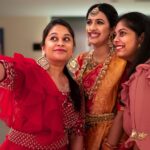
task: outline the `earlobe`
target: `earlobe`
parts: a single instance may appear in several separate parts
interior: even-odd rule
[[[41,46],[42,51],[44,51],[44,46]]]

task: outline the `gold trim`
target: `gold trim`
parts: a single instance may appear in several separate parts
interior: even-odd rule
[[[85,121],[87,125],[92,125],[96,124],[100,122],[106,121],[113,120],[115,115],[113,114],[115,113],[104,113],[106,114],[96,115],[86,114],[86,116]]]
[[[111,64],[112,57],[114,53],[113,49],[112,51],[111,49],[108,55],[105,60],[104,59],[103,65],[100,71],[97,76],[93,85],[90,90],[91,91],[85,91],[85,93],[88,98],[88,99],[92,99],[98,88],[101,83],[101,82],[105,76],[109,67],[110,62]],[[84,75],[85,70],[86,70],[89,63],[91,63],[92,57],[94,50],[91,50],[87,55],[83,62],[83,65],[81,69],[77,80],[78,80],[78,82],[82,88],[83,73]]]
[[[59,149],[66,145],[67,145],[68,141],[67,135],[68,134],[64,133],[65,134],[63,138],[58,138],[58,140],[53,143],[52,143],[48,145],[44,145],[38,142],[36,135],[31,134],[22,132],[14,129],[12,127],[9,132],[8,137],[9,141],[11,141],[11,142],[21,146],[25,148],[27,148],[33,150],[52,150]]]
[[[134,129],[133,129],[131,134],[130,137],[131,139],[136,140],[141,140],[145,139],[148,135],[148,134],[143,132],[139,132]]]

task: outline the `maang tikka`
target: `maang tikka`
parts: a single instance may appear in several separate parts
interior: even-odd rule
[[[99,9],[100,8],[96,7],[95,8],[94,7],[90,13],[91,16],[94,16],[98,14],[99,13]]]
[[[48,60],[45,55],[45,53],[46,52],[42,51],[42,57],[40,57],[37,61],[37,62],[44,70],[48,70],[50,66]]]

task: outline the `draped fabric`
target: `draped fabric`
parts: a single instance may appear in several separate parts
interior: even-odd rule
[[[60,138],[65,138],[65,134],[64,129],[66,129],[65,122],[67,122],[66,118],[72,117],[72,112],[76,116],[76,120],[71,120],[68,124],[69,128],[77,127],[77,121],[81,126],[82,121],[77,112],[75,112],[71,101],[69,100],[67,95],[63,95],[58,89],[53,81],[46,71],[37,64],[33,59],[27,58],[19,54],[15,54],[13,58],[6,57],[0,56],[0,61],[4,66],[6,70],[6,76],[2,82],[0,82],[0,118],[4,120],[8,126],[12,128],[22,132],[36,135],[37,141],[41,144],[45,145],[54,143]],[[25,148],[15,144],[6,139],[6,140],[0,148],[2,150],[24,150]],[[67,102],[67,106],[71,106],[71,115],[69,112],[67,117],[66,114],[63,107],[64,102]],[[61,149],[66,149],[65,147]]]
[[[87,95],[85,100],[86,106],[86,114],[97,115],[97,116],[103,114],[108,113],[112,113],[116,104],[117,99],[117,95],[119,82],[124,71],[126,63],[124,60],[120,59],[115,55],[117,54],[113,54],[112,59],[106,71],[106,75],[104,77],[101,81],[101,84],[98,85],[98,87],[95,92],[94,90],[93,97],[90,99]],[[93,126],[86,129],[85,144],[85,149],[88,150],[99,150],[103,140],[107,135],[110,128],[112,124],[112,120],[107,120],[109,121],[104,121],[100,122]],[[82,75],[82,81],[83,82],[79,83],[82,87],[84,89],[85,93],[91,91],[89,90],[93,88],[93,84],[98,81],[97,78],[103,66],[103,64],[99,64],[94,67],[95,68],[89,69],[88,70],[88,63]],[[79,81],[81,77],[81,73],[83,66],[86,64],[85,61],[90,53],[83,53],[76,58],[75,59],[78,64],[74,71],[72,71],[73,76],[75,80]],[[93,62],[89,61],[89,64]]]
[[[126,144],[127,145],[133,145],[131,144],[134,140],[140,149],[143,150],[148,150],[150,146],[150,121],[149,117],[150,103],[150,63],[146,63],[138,66],[135,73],[131,76],[129,80],[123,84],[123,90],[121,94],[123,100],[126,106],[124,112],[124,128],[129,137],[131,136],[133,130],[137,132],[138,133],[144,133],[148,135],[142,139],[137,139],[129,138]]]

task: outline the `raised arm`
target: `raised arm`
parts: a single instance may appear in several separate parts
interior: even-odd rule
[[[4,67],[2,63],[0,63],[0,81],[2,81],[3,80],[5,75],[5,71]]]

